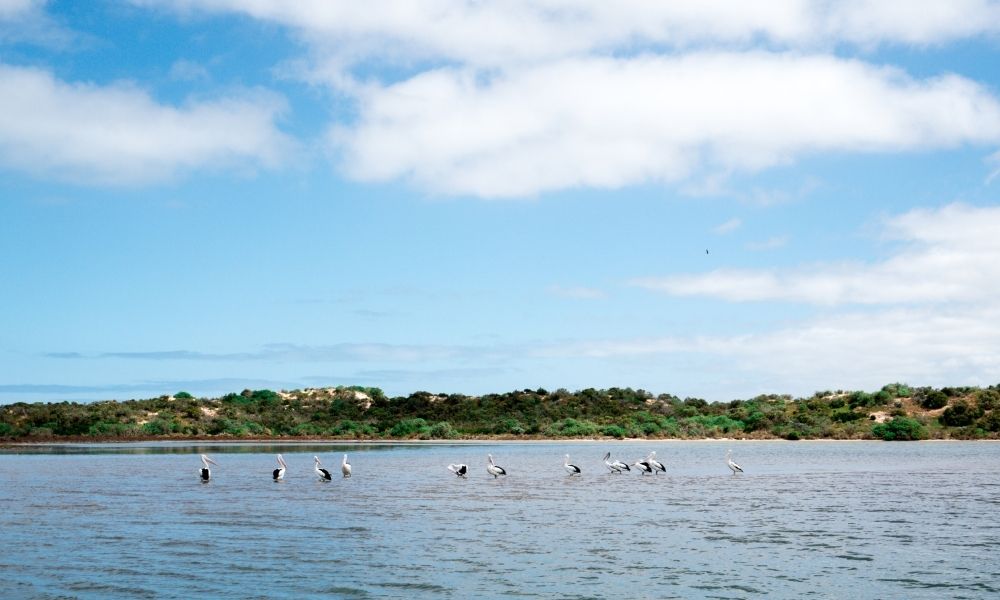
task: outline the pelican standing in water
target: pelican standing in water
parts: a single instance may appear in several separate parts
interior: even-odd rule
[[[569,461],[569,454],[565,454],[564,466],[565,470],[571,475],[577,475],[581,474],[581,470],[578,466],[570,464]]]
[[[645,462],[647,462],[651,468],[654,474],[661,472],[665,473],[665,466],[661,463],[656,460],[656,451],[651,451],[647,457]]]
[[[203,466],[200,470],[200,477],[202,482],[208,482],[211,477],[211,472],[209,466],[210,463],[215,465],[219,464],[213,460],[205,455],[200,455]]]
[[[726,460],[728,466],[731,470],[734,475],[738,472],[743,472],[743,468],[732,460],[732,450],[727,450]]]
[[[640,473],[640,475],[651,474],[653,471],[652,467],[647,460],[640,460],[635,463],[632,466],[636,467]]]
[[[280,453],[277,456],[277,461],[279,465],[279,468],[273,470],[272,475],[274,481],[279,481],[283,479],[285,474],[286,468],[287,467]]]
[[[631,470],[628,464],[624,463],[620,460],[610,461],[611,454],[609,451],[604,457],[604,463],[609,469],[611,473],[621,473],[624,471],[629,471]]]
[[[321,462],[318,456],[314,456],[314,469],[317,475],[321,481],[331,481],[332,477],[329,471],[321,467]]]
[[[341,467],[342,473],[344,478],[350,478],[352,473],[352,466],[348,463],[347,458],[347,454],[344,454]]]
[[[457,476],[457,477],[464,478],[467,476],[468,467],[464,464],[449,464],[447,468]]]
[[[493,458],[491,454],[488,454],[488,459],[487,472],[492,475],[496,478],[501,475],[507,476],[506,470],[501,467],[496,465]]]

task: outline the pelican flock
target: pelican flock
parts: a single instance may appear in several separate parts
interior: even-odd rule
[[[217,465],[217,463],[206,455],[200,455],[203,466],[200,470],[200,478],[202,482],[208,482],[211,477],[211,472],[208,464],[213,464]]]
[[[277,454],[277,461],[279,465],[279,468],[273,470],[272,475],[274,481],[279,481],[283,479],[286,471],[286,467],[287,467],[281,454]]]
[[[331,481],[332,477],[329,471],[321,466],[321,462],[318,456],[314,456],[314,469],[317,475],[321,481]]]
[[[501,475],[507,476],[505,469],[495,464],[494,460],[491,454],[488,454],[488,458],[487,471],[489,474],[493,475],[495,479]]]
[[[564,469],[571,475],[578,475],[582,473],[579,467],[575,465],[569,463],[569,454],[565,454]]]
[[[640,459],[630,465],[617,459],[612,460],[610,452],[605,453],[602,459],[610,474],[618,474],[635,469],[641,475],[666,473],[665,465],[657,460],[655,451],[650,451],[644,459]],[[203,466],[199,471],[200,480],[207,483],[211,478],[211,471],[209,465],[219,465],[205,454],[201,454],[200,458]],[[496,464],[492,454],[487,454],[486,472],[496,478],[507,475],[507,470]],[[272,477],[275,482],[283,480],[288,466],[281,454],[276,454],[278,467],[272,471]],[[332,481],[331,472],[324,468],[319,457],[314,455],[314,472],[321,481]],[[469,472],[468,465],[463,463],[451,463],[446,468],[459,478],[467,478]],[[570,454],[565,454],[563,468],[570,476],[583,474],[579,466],[570,463]],[[741,473],[745,470],[732,459],[732,449],[726,451],[726,464],[733,474]],[[345,479],[352,476],[352,467],[348,460],[348,455],[344,453],[341,465],[341,471]]]

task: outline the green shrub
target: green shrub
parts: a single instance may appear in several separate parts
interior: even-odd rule
[[[867,416],[863,413],[857,412],[850,410],[841,410],[833,413],[832,412],[831,419],[837,422],[845,423],[863,419]]]
[[[626,437],[626,432],[624,428],[618,425],[612,425],[606,425],[601,428],[601,434],[605,436],[618,438],[619,439]]]
[[[551,424],[544,432],[548,436],[568,437],[591,436],[597,435],[598,431],[598,427],[593,422],[570,418],[566,418]]]
[[[876,424],[872,429],[872,435],[877,438],[887,441],[906,441],[923,439],[926,435],[925,429],[921,423],[913,418],[903,417],[896,417],[884,423]]]
[[[195,397],[189,393],[185,391],[181,391],[174,394],[174,398],[177,399],[192,399]]]
[[[978,419],[982,415],[982,411],[966,402],[959,400],[952,405],[945,409],[939,419],[940,423],[947,426],[958,427],[962,427],[970,425]]]
[[[875,406],[878,402],[873,395],[862,391],[855,391],[850,394],[847,399],[851,408]]]
[[[994,432],[1000,432],[1000,412],[994,410],[981,418],[977,422],[977,426],[985,431]]]
[[[452,439],[458,437],[458,432],[452,427],[450,423],[446,421],[442,421],[437,423],[430,428],[429,436],[433,439]]]
[[[895,398],[909,397],[913,395],[912,389],[906,383],[894,383],[886,385],[882,388],[882,391],[886,392]]]
[[[936,390],[930,390],[924,394],[920,401],[920,405],[924,408],[930,410],[940,409],[946,406],[948,402],[948,396],[943,392]]]
[[[498,424],[494,428],[494,432],[500,434],[508,434],[520,435],[525,433],[525,428],[521,423],[521,422],[514,418],[507,417],[500,420]]]
[[[145,435],[155,436],[168,434],[172,432],[171,423],[162,419],[156,419],[142,425],[141,431]]]
[[[405,419],[395,424],[389,431],[390,436],[397,438],[404,438],[411,437],[423,434],[429,435],[430,429],[425,420],[421,418],[413,418],[411,419]]]
[[[0,422],[0,437],[6,437],[11,436],[14,430],[12,426],[7,423]]]
[[[296,426],[292,429],[291,434],[295,436],[315,436],[320,435],[324,432],[320,427],[312,423],[303,423]]]
[[[689,418],[688,422],[695,422],[710,430],[716,430],[723,433],[740,432],[744,430],[744,422],[733,419],[725,415],[715,415],[713,416],[701,415]]]

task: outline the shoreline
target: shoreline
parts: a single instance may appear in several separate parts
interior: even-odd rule
[[[824,438],[789,440],[777,437],[771,438],[580,438],[573,439],[559,438],[542,438],[520,439],[484,437],[480,438],[419,440],[413,439],[345,440],[333,438],[292,439],[282,438],[258,438],[236,439],[195,438],[171,439],[154,438],[140,439],[87,439],[35,441],[0,441],[0,448],[19,447],[102,445],[112,446],[121,445],[135,446],[148,445],[174,445],[178,446],[208,444],[223,446],[243,446],[269,444],[290,446],[329,445],[360,446],[482,445],[487,444],[508,445],[557,444],[572,445],[619,443],[637,444],[658,443],[745,443],[778,442],[791,444],[802,443],[847,443],[868,442],[891,443],[878,439],[838,439]],[[969,439],[938,438],[910,441],[910,443],[961,442],[1000,442],[998,439]]]

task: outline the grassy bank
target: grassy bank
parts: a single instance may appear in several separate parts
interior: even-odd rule
[[[0,439],[23,441],[74,440],[111,441],[149,439],[273,439],[277,438],[366,440],[491,438],[496,439],[647,438],[854,439],[1000,439],[1000,387],[912,388],[904,384],[890,384],[875,392],[851,391],[824,391],[807,398],[773,395],[716,403],[624,388],[549,391],[542,389],[473,396],[417,392],[404,397],[387,398],[378,388],[344,387],[288,391],[246,390],[216,398],[196,398],[184,392],[152,399],[85,403],[17,403],[0,407]]]

